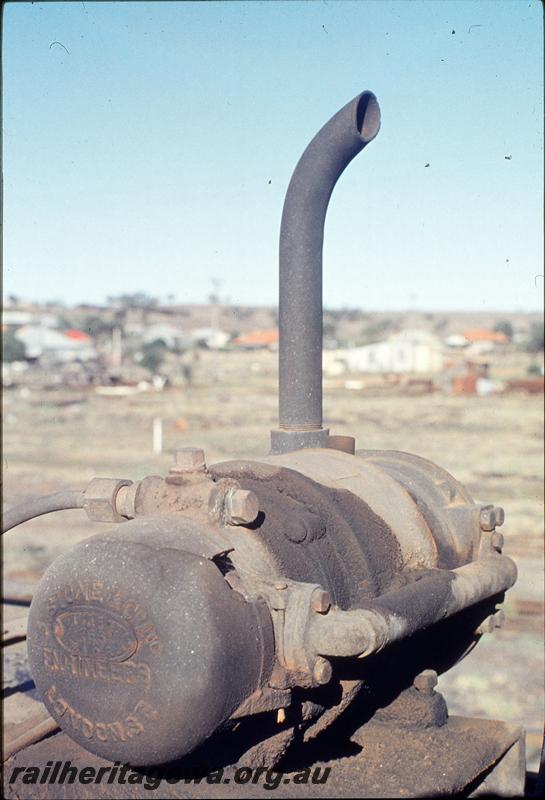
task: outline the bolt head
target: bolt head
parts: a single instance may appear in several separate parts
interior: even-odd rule
[[[500,527],[504,524],[505,518],[505,512],[503,508],[501,507],[495,507],[496,519],[496,527]]]
[[[256,494],[252,491],[240,489],[231,489],[227,494],[225,502],[225,511],[228,524],[235,525],[242,525],[249,524],[255,521],[259,513],[259,501]]]
[[[332,667],[329,661],[322,657],[318,657],[314,665],[313,672],[314,681],[319,685],[324,685],[330,682],[333,672]]]
[[[202,470],[205,466],[205,458],[204,449],[193,447],[187,447],[185,448],[179,448],[174,451],[174,465],[171,471],[177,472],[181,472],[197,470]]]
[[[431,694],[438,681],[438,676],[436,671],[431,669],[427,669],[418,674],[413,681],[413,686],[420,692],[427,694]]]
[[[494,530],[496,526],[496,511],[495,506],[489,505],[482,508],[480,512],[480,526],[483,531],[489,532]]]
[[[493,531],[491,538],[491,544],[493,548],[499,552],[501,552],[504,544],[504,535],[497,531]]]
[[[317,613],[324,614],[328,612],[331,606],[331,597],[329,592],[317,587],[312,594],[310,604],[313,611]]]

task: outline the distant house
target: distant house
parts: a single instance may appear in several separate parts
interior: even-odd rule
[[[192,329],[191,334],[195,344],[201,345],[213,350],[220,350],[226,347],[231,337],[230,334],[222,330],[214,328],[203,328]]]
[[[27,325],[19,328],[15,333],[15,337],[24,344],[27,359],[61,363],[73,361],[89,361],[98,357],[92,339],[84,332],[75,330],[63,332],[39,325]]]
[[[176,327],[168,323],[158,323],[143,327],[141,330],[142,341],[146,344],[156,341],[163,341],[167,348],[174,350],[183,350],[190,349],[194,344],[194,338]]]
[[[469,346],[469,342],[464,335],[459,333],[455,333],[450,335],[444,339],[444,343],[447,347],[452,348],[461,349],[465,348]]]
[[[6,308],[3,308],[2,315],[2,327],[4,330],[17,328],[26,325],[39,325],[46,328],[56,328],[59,324],[59,318],[52,314],[36,311]]]
[[[407,330],[393,336],[386,340],[359,347],[335,350],[324,351],[323,358],[324,372],[329,375],[339,375],[345,372],[394,373],[436,373],[442,369],[444,360],[440,340],[428,331]]]
[[[33,322],[33,315],[31,312],[14,309],[3,309],[2,318],[2,323],[3,329],[16,328],[20,326],[29,324]]]
[[[272,349],[276,349],[278,345],[279,337],[278,329],[274,328],[275,329],[255,330],[238,336],[233,342],[234,345],[245,349],[261,349],[265,348]]]
[[[75,329],[68,329],[63,332],[66,337],[74,341],[89,343],[92,341],[90,335],[83,331]]]
[[[503,332],[490,330],[485,328],[470,328],[465,330],[460,334],[453,334],[445,339],[445,345],[450,348],[465,349],[469,355],[474,356],[487,353],[505,346],[509,343],[509,339]]]
[[[509,341],[507,337],[503,332],[490,330],[482,328],[471,328],[463,331],[463,335],[470,344],[479,343],[489,343],[493,345],[503,345],[508,344]]]

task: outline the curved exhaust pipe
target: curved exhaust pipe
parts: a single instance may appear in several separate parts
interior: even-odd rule
[[[378,134],[380,127],[380,108],[375,95],[368,90],[354,98],[331,118],[314,137],[303,153],[293,173],[287,192],[283,209],[280,236],[279,269],[279,429],[271,431],[272,454],[310,447],[327,447],[329,434],[322,426],[322,258],[324,225],[329,200],[336,182],[348,164]]]

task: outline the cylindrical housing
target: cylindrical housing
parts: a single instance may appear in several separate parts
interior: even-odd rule
[[[272,632],[266,608],[247,602],[229,587],[217,565],[209,557],[185,550],[184,527],[199,527],[186,518],[135,520],[81,542],[54,562],[47,571],[32,601],[28,628],[29,659],[33,678],[48,710],[69,735],[94,754],[136,765],[165,763],[192,751],[222,725],[236,708],[267,680],[273,660]]]

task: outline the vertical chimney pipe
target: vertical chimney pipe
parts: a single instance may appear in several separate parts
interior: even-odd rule
[[[349,163],[377,134],[380,128],[380,109],[375,94],[365,90],[349,102],[326,123],[307,146],[294,171],[286,194],[281,221],[279,259],[279,429],[271,431],[272,453],[280,453],[302,448],[327,446],[329,431],[322,427],[322,254],[325,219],[329,201],[336,182]]]

